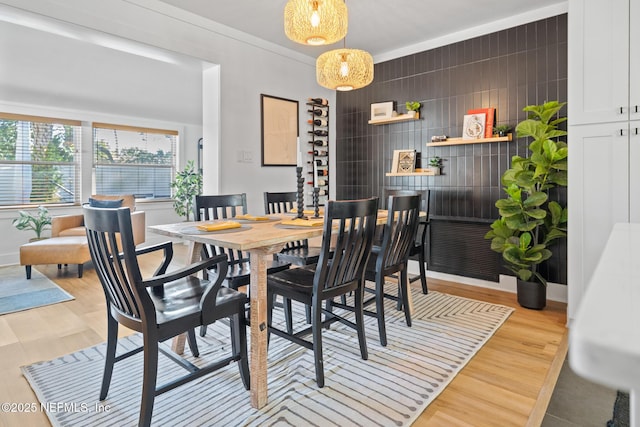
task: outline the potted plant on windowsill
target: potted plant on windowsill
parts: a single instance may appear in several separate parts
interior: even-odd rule
[[[175,191],[173,198],[174,202],[173,206],[177,214],[184,217],[186,221],[189,221],[191,215],[195,196],[201,194],[203,185],[202,176],[199,172],[195,170],[193,161],[188,161],[184,169],[176,174],[174,181],[171,182],[171,186]]]
[[[558,202],[549,200],[549,193],[552,188],[567,186],[567,161],[568,151],[567,144],[556,139],[566,135],[566,131],[557,129],[558,124],[566,121],[566,117],[556,118],[559,111],[566,103],[553,101],[538,105],[527,106],[523,110],[529,112],[529,118],[518,124],[516,130],[518,137],[532,137],[533,141],[529,145],[530,154],[529,158],[513,156],[511,168],[505,171],[501,179],[507,197],[494,203],[499,210],[500,218],[491,223],[491,230],[485,235],[485,239],[491,239],[491,249],[502,254],[506,267],[517,276],[518,303],[525,308],[542,309],[546,304],[546,279],[538,272],[538,266],[552,256],[550,246],[554,240],[565,237],[567,228],[567,208],[561,206]]]
[[[407,101],[405,105],[407,110],[407,114],[411,117],[415,118],[419,118],[419,111],[421,107],[420,103],[416,101]]]
[[[36,237],[28,241],[43,240],[42,233],[46,227],[51,225],[52,219],[47,208],[43,206],[39,206],[36,213],[30,213],[26,211],[19,211],[19,217],[13,220],[12,223],[18,230],[32,230],[36,233]]]

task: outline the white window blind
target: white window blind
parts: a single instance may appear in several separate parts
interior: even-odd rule
[[[113,195],[126,194],[134,194],[136,198],[171,198],[170,184],[174,175],[176,146],[178,136],[178,132],[170,130],[154,129],[99,123],[93,123],[94,169],[94,193],[99,194]]]
[[[80,157],[81,125],[80,121],[4,113],[0,112],[0,206],[40,205],[79,202],[80,194],[79,178],[80,174]]]

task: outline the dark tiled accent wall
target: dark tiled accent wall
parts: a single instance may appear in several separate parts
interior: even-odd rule
[[[337,93],[336,183],[338,199],[351,199],[383,195],[383,189],[431,189],[431,212],[434,217],[434,227],[438,226],[437,219],[446,220],[451,233],[450,221],[461,220],[466,228],[475,221],[482,230],[487,230],[487,220],[499,217],[494,202],[503,195],[499,177],[509,165],[512,155],[528,156],[528,140],[524,138],[508,142],[438,147],[425,147],[433,135],[461,136],[464,115],[470,108],[495,107],[497,111],[496,123],[514,125],[527,117],[522,107],[550,100],[567,101],[567,14],[546,19],[385,62],[376,64],[374,82],[364,89]],[[443,158],[443,175],[432,177],[386,177],[384,173],[389,172],[394,149],[416,149],[424,160],[434,156]],[[422,103],[421,120],[374,126],[368,124],[371,103],[396,101],[398,113],[405,113],[404,102],[414,99]],[[566,284],[566,243],[555,247],[554,256],[544,269],[549,281]],[[475,277],[473,263],[458,259],[440,270]],[[502,267],[497,259],[493,274],[483,274],[482,278],[497,279]],[[490,251],[489,242],[469,242],[481,250]],[[566,191],[560,191],[552,196],[566,203]],[[438,242],[433,241],[431,251],[438,251]],[[476,239],[483,233],[473,233]],[[461,270],[460,264],[469,266]]]

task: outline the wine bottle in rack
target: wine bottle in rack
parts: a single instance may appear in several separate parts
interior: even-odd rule
[[[326,130],[315,129],[317,130],[309,131],[307,132],[313,134],[315,135],[318,136],[328,136],[328,131]]]
[[[310,119],[306,122],[308,122],[308,124],[313,124],[317,126],[321,126],[326,127],[328,124],[326,119],[319,118],[316,119]]]
[[[318,169],[316,172],[317,176],[327,176],[329,175],[328,170],[324,169]],[[308,175],[309,174],[313,175],[315,173],[312,171],[308,171]]]
[[[325,140],[316,140],[312,141],[307,141],[311,144],[313,144],[317,146],[325,146],[325,148],[328,144],[329,143]]]
[[[308,98],[308,101],[314,103],[314,104],[323,105],[325,106],[328,105],[328,100],[323,98]]]
[[[308,164],[314,164],[318,166],[327,166],[327,164],[328,164],[326,159],[316,159],[312,161],[307,161]]]
[[[328,184],[328,180],[326,179],[320,179],[320,178],[316,180],[316,185],[320,187],[321,186],[327,186]]]
[[[320,109],[314,109],[312,110],[306,110],[311,113],[312,113],[317,116],[326,117],[328,114],[326,110]]]
[[[321,189],[318,191],[318,195],[320,196],[324,196],[327,195],[327,191],[323,189]],[[308,193],[311,195],[313,195],[313,192]]]
[[[314,150],[312,151],[308,151],[308,155],[309,154],[320,157],[327,156],[328,154],[329,153],[325,150]]]

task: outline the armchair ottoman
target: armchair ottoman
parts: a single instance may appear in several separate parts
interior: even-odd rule
[[[63,264],[78,264],[78,277],[82,278],[83,270],[83,265],[91,259],[86,236],[66,236],[64,237],[56,237],[36,241],[25,244],[20,247],[20,264],[25,266],[27,279],[31,279],[31,269],[32,265],[45,264],[57,264],[60,270]]]

